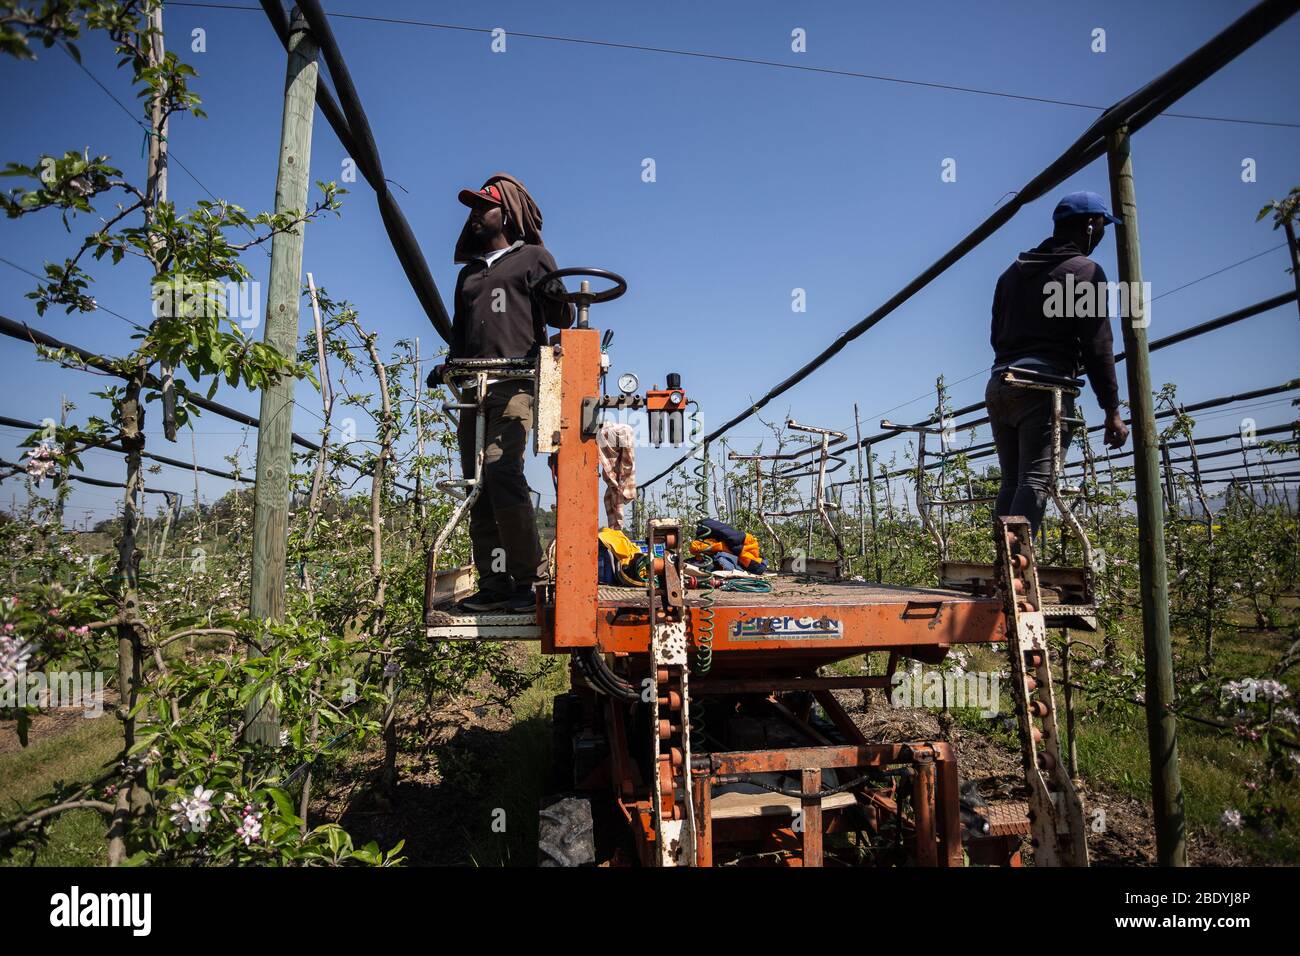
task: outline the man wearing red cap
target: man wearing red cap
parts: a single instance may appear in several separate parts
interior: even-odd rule
[[[471,209],[456,246],[455,262],[465,263],[457,279],[449,359],[533,357],[547,340],[546,327],[567,328],[574,322],[572,306],[543,295],[537,281],[558,267],[541,240],[541,213],[520,182],[505,174],[496,174],[479,191],[462,190],[458,198]],[[506,379],[488,386],[482,487],[470,513],[470,532],[474,562],[479,574],[479,592],[460,603],[468,611],[522,611],[534,608],[533,585],[546,575],[530,490],[524,471],[524,454],[534,419],[532,382]],[[463,474],[473,476],[475,463],[475,421],[472,412],[461,415],[458,438]],[[430,378],[430,386],[440,381],[441,367]]]

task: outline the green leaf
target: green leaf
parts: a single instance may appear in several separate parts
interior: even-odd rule
[[[297,816],[290,797],[283,789],[273,788],[269,792],[271,797],[280,813],[286,820],[294,825],[298,825],[302,822]]]

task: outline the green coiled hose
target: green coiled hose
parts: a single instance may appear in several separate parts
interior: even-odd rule
[[[753,593],[770,593],[773,589],[770,583],[759,578],[748,579],[744,578],[727,578],[721,586],[721,590],[730,592]]]
[[[707,579],[701,589],[700,602],[695,617],[695,634],[697,651],[696,660],[696,672],[702,675],[707,674],[711,668],[716,596],[712,585]],[[708,442],[701,444],[701,458],[694,470],[696,485],[700,500],[699,508],[702,516],[707,518],[709,513],[708,464]],[[695,405],[695,415],[698,420],[700,409],[698,401],[690,400],[687,405]]]

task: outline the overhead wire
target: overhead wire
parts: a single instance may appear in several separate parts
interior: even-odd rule
[[[574,36],[505,30],[509,37],[675,56],[865,80],[1103,112],[1108,108],[1100,105],[1063,99],[948,83],[751,57]],[[477,27],[409,18],[389,17],[333,11],[328,14],[329,18],[448,31],[493,35],[497,27]],[[1300,122],[1216,116],[1188,113],[1164,112],[1160,115],[1173,118],[1285,128],[1300,128]],[[170,0],[169,6],[256,12],[260,7],[251,5]]]

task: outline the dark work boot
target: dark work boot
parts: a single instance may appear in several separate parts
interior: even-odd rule
[[[519,586],[505,599],[507,603],[503,609],[513,613],[533,613],[536,608],[536,595],[531,585]]]
[[[480,590],[471,596],[459,602],[457,606],[464,610],[477,613],[489,611],[497,611],[510,607],[512,595],[501,592],[485,590]]]

